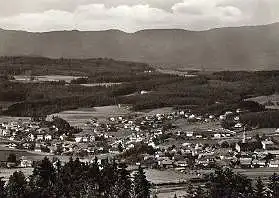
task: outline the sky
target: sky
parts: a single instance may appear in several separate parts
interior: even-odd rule
[[[89,31],[113,29],[118,29],[127,32],[133,32],[145,29],[166,29],[175,28],[191,30],[205,30],[213,28],[222,27],[269,24],[275,22],[279,22],[279,0],[7,0],[0,0],[0,28],[16,30],[23,30],[33,32],[41,32],[59,30],[74,30]]]

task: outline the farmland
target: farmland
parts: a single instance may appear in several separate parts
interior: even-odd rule
[[[66,83],[70,83],[71,81],[75,79],[80,78],[80,76],[71,76],[57,75],[53,75],[37,76],[33,76],[19,75],[15,75],[13,80],[11,81],[18,82],[23,82],[28,83],[33,82],[52,82],[65,81]]]
[[[279,95],[277,94],[272,94],[274,95],[264,96],[260,96],[252,98],[248,98],[247,101],[254,101],[260,103],[258,104],[266,105],[264,106],[268,109],[275,109],[279,110]]]
[[[63,111],[59,113],[48,116],[48,120],[49,119],[53,116],[58,116],[66,120],[72,125],[81,127],[89,121],[93,119],[97,119],[103,121],[108,120],[109,117],[111,117],[126,116],[133,113],[129,110],[130,109],[126,107],[112,106],[102,106],[102,107],[82,108],[74,109],[76,110]]]

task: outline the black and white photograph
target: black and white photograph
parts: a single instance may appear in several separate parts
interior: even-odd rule
[[[0,0],[0,198],[279,198],[279,0]]]

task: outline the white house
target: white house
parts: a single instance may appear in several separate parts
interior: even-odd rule
[[[242,126],[242,124],[240,123],[236,123],[238,124],[235,124],[234,128],[241,128]]]
[[[36,140],[44,140],[44,135],[39,134],[39,136],[38,134]]]
[[[262,144],[263,149],[266,150],[270,147],[271,147],[275,144],[270,140],[266,140],[261,142]]]
[[[194,133],[192,132],[186,132],[186,136],[189,137],[193,137]]]
[[[27,137],[28,137],[29,140],[34,141],[35,140],[35,136],[31,133],[29,133]]]
[[[44,140],[52,140],[52,135],[48,134],[46,134],[44,138],[46,139]]]
[[[216,139],[220,139],[221,138],[221,134],[219,133],[217,133],[212,136]]]
[[[24,168],[31,167],[32,167],[32,163],[33,163],[31,160],[23,159],[21,160],[20,161],[20,167]]]
[[[95,136],[91,135],[93,136],[90,136],[89,140],[90,138],[90,142],[94,142],[95,140]]]
[[[81,142],[83,138],[81,137],[75,137],[75,142],[80,143]]]
[[[268,166],[271,168],[278,168],[279,166],[279,160],[274,160],[270,161],[270,162]]]
[[[36,144],[35,147],[34,151],[37,152],[42,152],[41,147],[41,145],[40,144]]]
[[[2,135],[5,136],[9,136],[10,134],[10,130],[6,129],[5,129],[2,131]]]
[[[82,142],[88,142],[88,137],[82,137]]]

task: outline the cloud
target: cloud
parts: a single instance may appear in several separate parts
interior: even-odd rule
[[[0,27],[8,29],[18,29],[32,31],[70,30],[72,29],[89,30],[118,29],[131,32],[143,29],[158,28],[179,28],[197,30],[202,30],[217,27],[262,24],[274,22],[279,20],[279,0],[181,0],[87,0],[13,0],[3,2],[4,6],[0,6]]]

